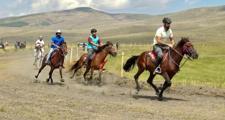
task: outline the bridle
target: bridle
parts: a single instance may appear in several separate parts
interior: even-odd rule
[[[181,67],[182,68],[187,61],[188,60],[192,60],[192,58],[186,53],[190,53],[190,50],[186,47],[184,47],[185,45],[182,47],[182,53],[181,53],[174,48],[173,47],[169,47],[168,56],[169,54],[169,60],[173,60],[172,61],[178,68],[179,71]],[[171,56],[171,51],[175,51],[179,56],[185,59],[185,60],[181,65],[176,62]],[[186,55],[186,56],[185,58],[183,53],[187,54]],[[188,43],[184,43],[186,44],[190,44],[190,42],[186,42]]]

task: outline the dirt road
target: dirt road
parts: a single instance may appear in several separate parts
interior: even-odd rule
[[[58,69],[54,74],[54,85],[49,85],[44,82],[47,77],[48,69],[44,70],[39,79],[40,82],[34,84],[34,75],[38,72],[32,65],[33,60],[31,52],[23,52],[16,54],[10,54],[6,56],[0,56],[0,120],[82,120],[86,119],[95,120],[225,120],[225,90],[212,89],[201,87],[173,87],[165,93],[165,101],[158,101],[151,88],[142,90],[139,94],[135,96],[134,83],[127,79],[121,78],[109,73],[105,73],[103,76],[104,83],[101,87],[96,85],[84,85],[82,82],[82,77],[77,77],[74,79],[69,79],[70,74],[64,72],[65,83],[61,84],[59,81]]]

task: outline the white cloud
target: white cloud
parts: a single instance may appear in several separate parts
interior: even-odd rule
[[[77,7],[80,5],[78,1],[76,0],[41,0],[35,1],[33,0],[31,7],[33,11],[37,12],[42,11],[47,11],[51,10],[49,11],[55,10],[70,9]]]
[[[201,0],[185,0],[185,4],[186,2],[187,4],[192,5],[200,1]]]
[[[41,11],[44,9],[53,10],[70,9],[78,7],[83,6],[91,7],[100,9],[102,8],[115,9],[119,9],[136,7],[161,6],[163,6],[174,0],[37,0],[39,1],[33,0],[32,7],[33,10],[36,11]]]
[[[155,8],[159,9],[167,5],[171,2],[176,0],[14,0],[10,0],[5,2],[6,4],[7,2],[7,8],[0,8],[0,18],[3,16],[15,15],[20,15],[20,13],[26,14],[44,12],[60,10],[71,9],[78,7],[91,7],[100,10],[112,11],[123,10],[134,10],[134,9],[146,7],[147,8]],[[196,1],[198,0],[185,0],[185,2]]]

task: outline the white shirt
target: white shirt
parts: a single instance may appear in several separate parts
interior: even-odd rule
[[[44,47],[44,41],[43,40],[41,41],[38,39],[35,44],[35,46],[39,46]]]
[[[170,39],[168,39],[173,37],[173,35],[172,31],[170,28],[167,32],[164,27],[163,25],[162,27],[158,28],[156,32],[155,36],[153,40],[153,45],[157,44],[157,42],[156,37],[160,37],[163,42],[168,43],[170,42]]]

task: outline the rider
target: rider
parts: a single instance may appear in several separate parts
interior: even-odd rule
[[[160,65],[162,61],[163,57],[163,48],[166,47],[173,47],[175,43],[173,37],[173,33],[170,27],[170,25],[172,22],[170,18],[166,17],[164,19],[163,17],[162,23],[163,21],[163,26],[161,26],[161,27],[157,29],[153,42],[154,42],[153,45],[153,50],[156,52],[157,56],[156,66],[155,73],[161,73],[161,70]]]
[[[61,30],[57,30],[56,33],[56,35],[51,38],[51,47],[49,52],[47,56],[46,62],[44,63],[50,63],[50,58],[52,53],[55,49],[59,48],[59,47],[64,41],[64,37],[60,35],[62,34]]]
[[[37,50],[39,47],[41,51],[43,54],[44,52],[44,43],[43,36],[39,36],[39,39],[36,40],[35,45],[35,54]]]
[[[91,61],[95,52],[96,50],[97,52],[98,47],[102,46],[102,41],[98,35],[97,34],[97,29],[93,28],[92,30],[91,28],[91,34],[88,39],[87,49],[88,53],[88,56],[86,60],[86,66],[90,60]]]

